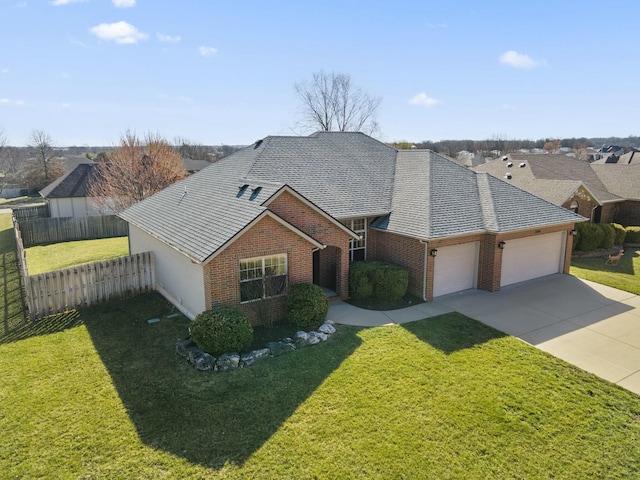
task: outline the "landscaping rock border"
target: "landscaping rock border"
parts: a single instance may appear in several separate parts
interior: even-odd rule
[[[308,332],[298,331],[293,338],[286,338],[280,341],[267,343],[265,348],[252,351],[241,355],[235,352],[222,354],[217,358],[203,351],[189,338],[177,340],[175,350],[178,355],[186,359],[199,371],[206,371],[223,372],[248,367],[269,357],[276,357],[303,347],[318,344],[324,342],[336,332],[335,323],[328,319],[315,331]]]

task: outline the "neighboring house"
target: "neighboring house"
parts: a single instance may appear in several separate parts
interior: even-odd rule
[[[569,270],[573,226],[584,218],[489,175],[473,171],[429,150],[397,150],[361,133],[320,132],[307,137],[266,137],[120,213],[129,224],[130,253],[154,251],[157,289],[190,318],[215,305],[239,306],[257,323],[256,300],[274,297],[277,308],[282,308],[288,286],[310,281],[348,298],[349,262],[362,259],[387,260],[409,268],[409,292],[426,300],[449,293],[474,288],[495,291],[506,285]]]
[[[614,214],[614,221],[625,226],[634,225],[640,225],[640,163],[626,164],[621,164],[593,164],[592,169],[605,186],[609,192],[625,199],[623,202],[616,203],[616,210]]]
[[[518,187],[588,218],[594,223],[620,223],[626,226],[640,224],[640,215],[634,215],[637,200],[640,196],[640,184],[630,185],[627,175],[633,174],[632,169],[625,171],[616,168],[618,164],[593,164],[563,155],[512,154],[488,162],[475,168],[479,172],[485,172],[509,182]],[[608,168],[613,168],[606,177],[606,183],[604,175]]]
[[[79,163],[75,168],[53,182],[39,192],[49,206],[50,213],[51,217],[75,217],[105,215],[110,215],[114,213],[112,210],[107,209],[94,197],[89,196],[88,190],[96,164],[94,163]]]
[[[211,164],[211,162],[206,160],[196,160],[188,158],[182,158],[184,165],[186,171],[190,174],[192,174],[205,168]]]

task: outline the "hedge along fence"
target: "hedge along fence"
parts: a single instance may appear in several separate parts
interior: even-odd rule
[[[57,313],[61,313],[80,306],[86,306],[118,298],[132,296],[155,289],[155,271],[153,253],[145,252],[136,255],[72,267],[66,269],[25,277],[26,299],[30,317],[33,320]]]
[[[37,245],[70,241],[128,236],[128,223],[115,215],[105,216],[64,217],[54,218],[41,218],[18,221],[23,241],[26,247]]]

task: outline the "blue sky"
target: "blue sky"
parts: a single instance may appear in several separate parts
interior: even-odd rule
[[[572,137],[639,135],[637,117],[640,110],[638,46],[640,42],[635,24],[640,15],[640,3],[635,0],[615,1],[404,1],[351,0],[316,2],[305,1],[179,0],[2,0],[0,4],[0,126],[11,145],[24,145],[32,129],[44,130],[60,145],[114,145],[125,130],[160,133],[170,139],[180,136],[202,144],[248,144],[264,136],[295,134],[300,109],[293,86],[318,71],[346,73],[368,94],[383,97],[378,113],[382,141],[459,139]]]

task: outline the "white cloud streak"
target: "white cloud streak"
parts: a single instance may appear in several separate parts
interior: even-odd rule
[[[513,50],[509,50],[502,54],[499,58],[500,63],[514,68],[531,69],[536,67],[545,63],[544,61],[539,61],[532,59],[529,55],[517,52]]]
[[[178,43],[182,40],[181,36],[177,35],[176,36],[166,35],[161,33],[157,33],[156,35],[158,40],[161,42],[166,43]]]
[[[409,99],[409,103],[413,105],[422,106],[428,108],[433,108],[442,102],[438,100],[430,97],[424,92],[422,92]]]
[[[88,1],[89,0],[53,0],[49,2],[51,3],[50,4],[54,6],[61,6],[73,3],[84,3]]]
[[[198,49],[199,54],[204,57],[210,57],[215,55],[219,52],[218,51],[215,47],[200,46]]]
[[[130,8],[135,6],[136,4],[136,0],[113,0],[113,5],[118,8]]]
[[[118,44],[134,44],[147,39],[148,38],[148,34],[141,32],[134,26],[124,21],[112,23],[105,23],[95,26],[90,29],[90,32],[102,40],[113,41]]]

